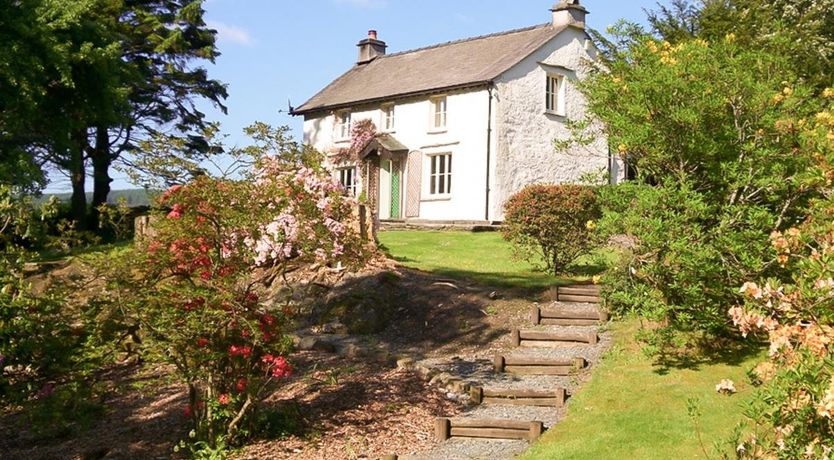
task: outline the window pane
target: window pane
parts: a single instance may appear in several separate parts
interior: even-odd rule
[[[446,157],[447,165],[447,171],[450,175],[452,171],[452,159],[451,155],[447,155]]]

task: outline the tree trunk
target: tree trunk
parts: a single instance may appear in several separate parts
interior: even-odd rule
[[[107,129],[103,127],[96,127],[96,143],[94,148],[91,153],[91,157],[93,169],[93,183],[94,187],[92,201],[92,205],[88,222],[88,228],[98,230],[99,228],[99,213],[98,208],[103,204],[107,203],[107,198],[110,192],[110,185],[113,181],[109,175],[109,170],[112,163],[110,151],[109,139]]]
[[[85,130],[82,130],[76,134],[75,138],[70,147],[68,169],[72,187],[71,208],[71,213],[75,228],[79,230],[86,229],[87,208],[85,182],[86,182],[85,159],[85,150],[87,142]]]

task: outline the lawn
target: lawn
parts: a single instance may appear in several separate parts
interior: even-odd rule
[[[764,352],[753,355],[731,354],[711,363],[699,365],[696,369],[660,369],[641,353],[640,345],[633,340],[639,324],[635,319],[613,324],[616,345],[594,372],[591,380],[570,403],[567,418],[543,436],[522,459],[526,460],[547,459],[618,459],[622,458],[649,460],[719,458],[713,446],[714,442],[727,440],[738,422],[743,420],[742,405],[752,397],[753,389],[746,381],[746,371],[765,358]],[[688,415],[687,405],[690,398],[697,398],[698,410],[702,415],[697,419],[707,456],[701,446],[692,420]],[[714,386],[725,377],[734,380],[739,393],[733,396],[718,395]]]
[[[569,284],[572,280],[568,278],[558,278],[536,270],[530,263],[513,259],[511,246],[496,232],[475,233],[459,231],[391,231],[378,233],[384,250],[396,260],[405,266],[440,275],[455,278],[465,278],[487,285],[499,287],[544,288],[557,284]]]

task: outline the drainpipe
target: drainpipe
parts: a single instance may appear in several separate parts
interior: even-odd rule
[[[489,98],[488,107],[487,134],[486,161],[485,211],[485,221],[489,222],[490,201],[489,197],[490,193],[490,173],[491,151],[491,145],[492,129],[491,125],[492,117],[492,109],[493,97],[492,92],[494,83],[490,82],[488,88],[488,94]]]
[[[609,184],[614,185],[617,183],[617,179],[614,175],[614,162],[613,153],[609,144],[608,149],[608,168]]]

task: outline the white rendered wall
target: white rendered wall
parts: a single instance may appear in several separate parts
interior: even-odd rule
[[[489,92],[484,88],[468,90],[460,90],[447,93],[447,126],[445,130],[435,132],[430,129],[431,107],[429,96],[396,101],[395,113],[396,117],[395,128],[391,134],[412,151],[423,152],[422,189],[419,219],[432,220],[484,220],[486,211],[487,137]],[[350,139],[336,139],[335,134],[335,113],[309,114],[304,122],[304,142],[325,153],[331,153],[350,146]],[[452,153],[452,194],[448,197],[434,198],[429,195],[428,187],[430,170],[429,154]],[[352,122],[370,118],[381,132],[383,123],[380,105],[356,107],[352,108]],[[401,176],[403,184],[403,198],[408,186],[407,182],[408,172],[404,170]],[[493,149],[496,147],[493,133]]]
[[[587,59],[592,58],[593,48],[586,50],[586,35],[581,29],[568,28],[543,47],[498,78],[496,84],[495,104],[498,146],[494,156],[496,176],[491,199],[495,220],[503,219],[503,204],[512,195],[528,185],[536,183],[575,183],[584,173],[608,169],[609,160],[607,138],[600,134],[591,145],[575,147],[567,152],[557,152],[553,145],[554,139],[567,139],[572,135],[565,125],[567,120],[582,120],[586,113],[585,99],[572,82],[585,77]],[[562,74],[566,77],[565,98],[565,116],[547,114],[545,108],[545,88],[548,73]],[[622,168],[619,164],[615,169],[615,175],[620,177]]]

